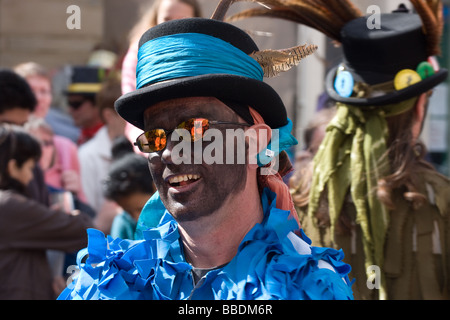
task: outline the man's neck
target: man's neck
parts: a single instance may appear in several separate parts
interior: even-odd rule
[[[184,250],[187,261],[197,268],[211,268],[226,264],[231,261],[237,252],[238,247],[247,233],[254,227],[254,225],[261,222],[263,218],[263,211],[259,194],[257,188],[253,188],[252,192],[244,191],[227,200],[224,206],[211,215],[199,219],[195,221],[183,222],[179,224],[180,233],[184,246]]]

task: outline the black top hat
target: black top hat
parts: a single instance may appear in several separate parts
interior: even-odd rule
[[[222,63],[220,71],[206,71],[202,74],[191,75],[184,73],[177,75],[177,72],[171,73],[163,68],[157,76],[159,80],[143,80],[136,91],[124,95],[117,100],[115,104],[116,110],[125,120],[142,129],[144,129],[143,114],[146,109],[159,102],[171,99],[200,96],[212,96],[224,101],[227,105],[246,120],[249,118],[248,105],[260,113],[267,124],[273,128],[277,128],[286,125],[288,121],[285,107],[280,97],[271,86],[258,79],[242,74],[227,69],[226,63]],[[138,74],[140,66],[146,67],[141,49],[149,42],[177,35],[184,37],[188,34],[197,34],[211,37],[211,49],[216,38],[225,43],[232,46],[231,51],[239,57],[232,63],[235,67],[244,63],[239,53],[247,55],[259,50],[257,46],[248,34],[233,25],[215,20],[199,18],[189,18],[169,21],[152,28],[142,36],[139,44],[140,52],[138,67]],[[175,54],[168,67],[177,71],[178,65],[190,66],[192,57],[180,54]],[[167,63],[167,60],[157,62],[150,68],[140,73],[152,73],[154,69],[160,67],[159,64]],[[231,58],[225,52],[214,57],[218,63]],[[208,49],[200,52],[201,56],[208,56]],[[171,51],[177,53],[179,52],[179,48],[175,46]],[[196,64],[201,68],[202,60]]]
[[[102,82],[105,77],[106,70],[102,68],[89,66],[73,66],[72,69],[71,84],[67,88],[64,94],[94,95],[100,91]]]
[[[419,95],[429,90],[445,80],[447,76],[447,70],[437,68],[428,62],[426,38],[424,34],[421,20],[418,15],[406,13],[391,13],[389,14],[381,14],[380,28],[373,28],[368,16],[359,18],[351,21],[342,28],[341,32],[344,61],[339,65],[330,70],[326,78],[326,89],[331,98],[339,102],[360,106],[374,106],[400,102]]]

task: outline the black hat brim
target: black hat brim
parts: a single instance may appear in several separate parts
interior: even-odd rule
[[[116,110],[124,119],[140,129],[144,129],[144,112],[155,104],[163,101],[180,98],[193,97],[215,97],[221,100],[231,101],[254,108],[264,118],[266,123],[272,128],[278,128],[287,124],[287,115],[282,100],[272,87],[261,81],[241,76],[226,74],[208,74],[203,75],[170,80],[150,85],[126,94],[122,96],[116,101],[115,106]],[[241,111],[237,105],[230,106],[238,115]]]
[[[420,95],[435,87],[439,84],[446,80],[448,73],[448,69],[441,69],[433,75],[419,82],[404,89],[390,92],[384,95],[366,98],[342,97],[336,92],[334,86],[335,78],[338,67],[338,65],[329,71],[326,77],[326,90],[329,96],[335,101],[356,106],[375,106],[398,103]]]

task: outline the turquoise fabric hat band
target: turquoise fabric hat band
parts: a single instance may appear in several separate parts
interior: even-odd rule
[[[263,71],[260,65],[255,60],[245,53],[227,42],[215,37],[203,34],[195,33],[182,33],[156,38],[145,43],[140,48],[138,54],[138,61],[136,74],[137,80],[137,90],[148,85],[177,78],[190,77],[211,74],[228,74],[242,76],[262,81],[263,79]]]

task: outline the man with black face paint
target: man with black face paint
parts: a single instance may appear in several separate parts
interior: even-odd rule
[[[82,270],[76,280],[60,295],[61,299],[352,299],[351,285],[347,275],[351,268],[342,261],[343,253],[334,249],[311,247],[299,224],[288,189],[281,179],[291,167],[284,150],[298,142],[291,134],[292,123],[287,117],[285,108],[278,94],[262,80],[265,71],[270,73],[277,69],[264,70],[255,58],[261,53],[251,38],[241,29],[220,21],[220,15],[215,13],[212,19],[194,18],[167,22],[150,29],[141,37],[137,73],[137,90],[121,97],[116,103],[117,112],[130,123],[145,131],[135,142],[141,151],[149,154],[149,167],[157,190],[142,211],[138,225],[140,241],[106,239],[99,231],[89,230],[88,259],[78,267]],[[313,52],[312,48],[297,47],[297,56],[302,58]],[[227,3],[222,1],[218,8]]]

